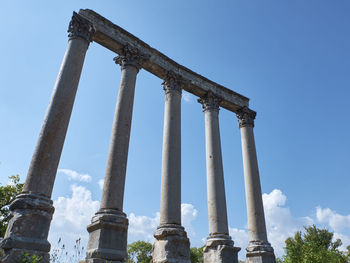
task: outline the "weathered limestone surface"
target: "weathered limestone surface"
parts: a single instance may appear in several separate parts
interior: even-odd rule
[[[204,255],[203,253],[205,263],[217,263],[221,262],[230,263],[238,263],[238,253],[241,249],[238,247],[234,247],[234,242],[232,241],[230,236],[217,234],[218,235],[213,235],[207,239],[206,245],[204,249]]]
[[[4,239],[0,242],[0,247],[5,255],[0,261],[8,263],[13,262],[17,262],[18,256],[25,252],[32,253],[43,256],[43,261],[48,263],[48,253],[50,249],[50,245],[47,239],[50,224],[54,210],[50,199],[61,154],[73,106],[86,52],[94,34],[94,29],[91,23],[74,13],[68,29],[69,35],[69,40],[68,45],[57,79],[54,89],[51,101],[48,108],[25,182],[22,194],[18,196],[10,206],[13,216],[10,221]]]
[[[183,227],[176,224],[163,224],[156,229],[154,236],[156,240],[153,246],[152,259],[152,263],[163,263],[167,262],[172,263],[190,263],[190,242],[185,231]]]
[[[157,263],[170,262],[177,262],[190,263],[190,244],[185,231],[181,224],[181,84],[175,73],[169,72],[167,77],[163,84],[165,92],[164,130],[163,135],[162,169],[161,192],[160,224],[154,235],[156,239],[153,248],[153,262]]]
[[[219,123],[219,107],[220,99],[209,92],[206,96],[198,100],[202,105],[205,118],[206,155],[207,179],[208,215],[209,223],[209,234],[204,251],[204,263],[226,263],[238,262],[238,252],[241,248],[234,248],[234,243],[229,235],[228,228],[225,190],[221,146]]]
[[[87,262],[99,262],[103,260],[110,262],[125,262],[127,255],[126,251],[127,247],[127,238],[128,220],[123,212],[123,205],[125,182],[128,152],[132,117],[136,78],[138,72],[140,68],[139,64],[140,58],[138,51],[129,46],[125,46],[122,55],[114,59],[116,63],[121,65],[122,74],[121,79],[113,126],[105,179],[104,181],[103,194],[100,209],[92,219],[92,223],[88,226],[89,238],[86,258]]]
[[[268,263],[275,262],[275,258],[273,249],[267,239],[265,220],[262,198],[260,181],[255,143],[253,130],[256,113],[253,111],[245,107],[238,111],[237,115],[241,132],[242,152],[243,158],[245,185],[246,198],[248,221],[248,226],[250,243],[247,248],[247,263],[257,262]]]
[[[124,46],[128,44],[136,48],[144,55],[149,58],[142,63],[142,67],[146,70],[160,78],[165,79],[169,71],[173,72],[183,79],[186,84],[183,85],[183,89],[199,97],[203,97],[209,91],[213,92],[214,95],[221,98],[220,106],[231,111],[235,111],[249,104],[249,99],[202,76],[179,64],[169,58],[157,50],[151,47],[136,37],[98,14],[91,10],[86,9],[82,9],[78,12],[91,22],[96,29],[96,33],[94,36],[94,41],[116,53],[120,54]]]

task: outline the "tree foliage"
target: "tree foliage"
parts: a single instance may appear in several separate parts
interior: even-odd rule
[[[346,263],[350,262],[349,251],[348,253],[344,253],[339,250],[339,248],[342,244],[340,238],[333,242],[333,234],[326,229],[320,229],[313,225],[314,226],[305,227],[305,232],[298,231],[294,237],[290,237],[285,241],[286,245],[286,254],[283,258],[283,263]]]
[[[8,223],[10,219],[10,216],[9,205],[22,190],[24,184],[20,183],[19,184],[20,179],[19,175],[13,175],[9,177],[10,180],[8,184],[4,186],[0,186],[0,237],[4,237]]]
[[[148,263],[151,261],[152,257],[152,244],[148,242],[142,241],[138,241],[132,243],[128,245],[127,251],[128,255],[128,259],[127,262],[130,263]]]
[[[203,263],[203,252],[204,246],[199,248],[194,247],[190,248],[190,257],[191,263]]]

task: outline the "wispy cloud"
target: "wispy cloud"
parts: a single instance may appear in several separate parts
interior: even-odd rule
[[[322,209],[320,206],[316,208],[316,216],[317,220],[321,223],[325,223],[329,225],[333,231],[337,232],[341,231],[346,228],[350,228],[350,215],[342,215],[334,211],[329,208]]]
[[[195,97],[190,93],[185,91],[182,92],[182,97],[184,101],[189,103],[195,101]]]
[[[91,176],[87,174],[83,174],[73,170],[67,169],[58,169],[58,173],[62,173],[68,176],[68,180],[72,181],[86,182],[90,182],[91,180]]]
[[[100,179],[98,182],[98,184],[101,190],[103,189],[104,181],[104,179]]]

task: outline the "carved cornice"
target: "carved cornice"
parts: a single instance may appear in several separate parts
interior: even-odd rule
[[[251,110],[247,107],[243,107],[235,113],[238,119],[239,125],[240,128],[248,126],[253,127],[254,127],[254,120],[256,116],[256,112]]]
[[[73,12],[73,15],[71,20],[69,24],[68,31],[67,29],[69,39],[73,39],[79,37],[84,39],[90,43],[92,40],[94,33],[95,35],[95,30],[91,22],[87,20],[75,12]]]
[[[207,111],[211,111],[216,110],[214,111],[219,111],[219,105],[222,100],[214,95],[210,90],[206,95],[206,96],[199,99],[198,98],[198,102],[202,104],[203,110],[203,112]]]
[[[177,75],[174,72],[170,71],[169,71],[166,78],[163,82],[162,84],[165,92],[166,93],[173,91],[178,92],[181,94],[182,92],[181,81]]]
[[[120,65],[122,69],[130,65],[136,67],[138,70],[141,69],[141,61],[147,58],[141,54],[140,53],[138,49],[127,44],[128,45],[125,45],[120,55],[114,58],[115,63]]]

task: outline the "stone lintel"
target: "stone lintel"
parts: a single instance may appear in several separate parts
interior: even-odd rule
[[[88,9],[80,9],[79,14],[92,23],[96,31],[93,37],[93,41],[120,55],[123,49],[127,44],[138,49],[147,59],[142,62],[142,68],[162,79],[166,79],[167,72],[171,71],[178,75],[185,81],[186,85],[183,86],[183,89],[199,97],[203,97],[210,91],[216,96],[222,99],[220,106],[230,111],[235,112],[244,106],[249,107],[249,99],[202,76],[179,64],[125,30],[93,11]]]

